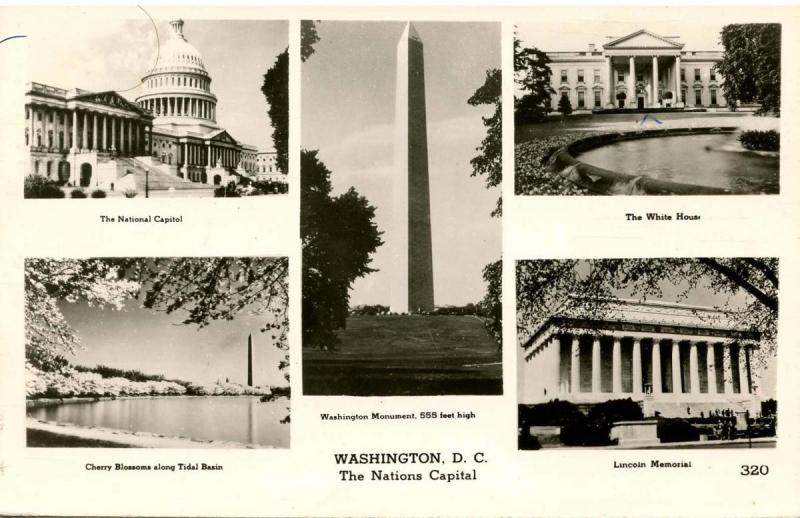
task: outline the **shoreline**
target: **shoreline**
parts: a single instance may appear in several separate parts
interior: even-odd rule
[[[215,449],[280,449],[273,446],[217,440],[204,440],[185,437],[171,437],[148,432],[133,432],[122,430],[98,427],[84,427],[72,424],[40,420],[29,417],[26,420],[26,429],[50,434],[63,438],[66,443],[75,440],[105,442],[120,447],[152,448],[194,449],[198,448]],[[47,447],[63,447],[61,446],[43,446]]]
[[[26,399],[26,409],[39,408],[53,406],[70,404],[91,403],[105,401],[140,399],[178,399],[201,398],[261,398],[265,395],[182,395],[152,395],[130,396],[98,396],[55,398],[46,398]],[[284,395],[272,396],[272,397],[264,402],[270,402],[289,397]]]

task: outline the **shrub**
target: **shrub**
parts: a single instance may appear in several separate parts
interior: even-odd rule
[[[761,402],[761,412],[763,416],[771,416],[777,414],[777,401],[774,399],[768,399]]]
[[[44,198],[49,199],[64,198],[65,194],[57,182],[53,182],[40,175],[29,175],[25,177],[24,186],[24,198]]]
[[[756,130],[747,130],[742,132],[739,138],[740,143],[745,149],[759,151],[780,151],[780,133],[775,130],[760,131]]]
[[[569,97],[565,95],[562,95],[559,100],[557,110],[564,115],[568,115],[572,113],[572,106]]]
[[[138,192],[134,189],[125,189],[127,190],[123,191],[123,195],[127,198],[133,198],[137,196]]]
[[[642,410],[639,404],[628,398],[624,399],[611,400],[598,404],[591,408],[588,415],[589,420],[594,421],[602,421],[606,422],[610,425],[619,421],[641,420],[644,418]]]
[[[690,423],[686,420],[681,418],[659,418],[657,426],[657,435],[662,443],[691,441],[695,441],[699,440],[699,431]]]
[[[81,189],[76,189],[78,188],[71,190],[70,197],[73,198],[87,198],[87,197],[86,193]]]
[[[99,189],[92,192],[91,195],[92,198],[104,198],[107,196],[106,195],[105,191]]]
[[[673,93],[670,91],[668,91],[664,93],[663,98],[667,100],[671,100],[673,97]]]

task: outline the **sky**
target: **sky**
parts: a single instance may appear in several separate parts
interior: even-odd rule
[[[228,378],[232,382],[247,384],[247,339],[249,332],[253,335],[254,385],[286,385],[285,379],[277,367],[284,354],[275,347],[270,332],[259,332],[267,316],[254,316],[244,313],[231,321],[216,321],[201,330],[195,326],[181,325],[181,313],[171,315],[140,308],[137,300],[129,300],[122,311],[92,307],[84,303],[58,303],[67,321],[78,333],[79,337],[85,348],[69,359],[71,363],[85,366],[104,365],[122,369],[135,369],[148,374],[162,374],[167,378],[208,384]]]
[[[168,18],[160,19],[156,8],[148,9],[157,27],[157,32],[143,11],[134,7],[113,9],[48,7],[48,17],[38,16],[35,10],[25,11],[27,18],[21,14],[20,33],[27,35],[32,57],[30,80],[66,89],[79,88],[92,91],[116,90],[130,100],[141,94],[140,79],[154,65],[159,41],[165,41],[169,37]],[[264,150],[272,150],[271,127],[267,113],[268,106],[261,90],[264,74],[288,44],[288,25],[287,21],[211,20],[192,20],[188,11],[184,17],[184,35],[189,43],[199,50],[212,80],[210,89],[218,98],[216,121],[236,139]],[[54,16],[52,9],[60,10]]]
[[[496,23],[451,23],[414,22],[424,47],[435,305],[462,304],[479,301],[485,293],[482,271],[485,265],[499,258],[501,253],[501,220],[489,217],[501,192],[498,188],[486,190],[483,178],[471,177],[470,159],[477,155],[475,149],[486,134],[480,117],[491,115],[492,108],[470,106],[466,100],[484,83],[486,70],[500,67],[500,26]],[[341,22],[324,21],[316,23],[320,40],[315,46],[316,52],[302,65],[302,146],[306,149],[318,149],[320,158],[332,172],[331,180],[336,194],[353,186],[377,208],[376,219],[385,243],[374,255],[372,266],[381,270],[356,281],[351,293],[351,305],[389,303],[386,287],[389,283],[391,222],[396,64],[396,48],[406,22]]]
[[[719,35],[724,23],[719,22],[719,17],[710,23],[704,17],[697,20],[688,20],[684,17],[673,22],[669,17],[660,16],[654,20],[641,19],[635,23],[620,21],[605,20],[599,23],[595,20],[587,22],[559,22],[556,31],[550,23],[546,29],[542,24],[534,23],[518,24],[516,29],[518,37],[528,46],[534,46],[543,51],[585,51],[592,42],[600,50],[602,45],[610,41],[606,36],[612,36],[616,39],[640,30],[644,29],[664,37],[679,36],[678,42],[685,44],[684,50],[707,51],[719,51],[724,50],[719,42]]]

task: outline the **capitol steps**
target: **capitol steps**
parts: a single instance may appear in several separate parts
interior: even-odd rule
[[[171,189],[180,190],[206,190],[213,187],[204,184],[194,183],[190,181],[173,175],[163,171],[155,166],[149,166],[137,159],[125,157],[119,157],[116,159],[117,165],[117,174],[120,179],[124,178],[128,175],[133,175],[133,179],[135,183],[137,191],[144,192],[146,183],[151,191],[158,190],[167,190]],[[145,173],[149,170],[149,175]]]

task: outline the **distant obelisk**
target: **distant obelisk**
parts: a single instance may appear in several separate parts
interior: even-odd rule
[[[426,117],[423,44],[412,23],[408,22],[398,44],[397,58],[394,177],[393,194],[394,201],[393,212],[394,221],[391,236],[393,260],[390,302],[391,311],[401,313],[416,313],[430,311],[434,309],[432,251]]]
[[[249,334],[248,339],[248,345],[247,378],[247,385],[251,387],[253,386],[253,376],[252,365],[253,361],[252,350],[252,334]]]

